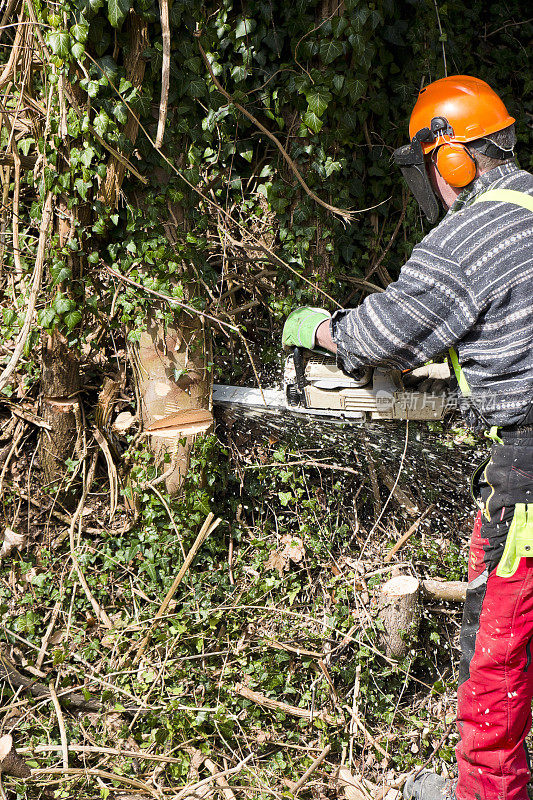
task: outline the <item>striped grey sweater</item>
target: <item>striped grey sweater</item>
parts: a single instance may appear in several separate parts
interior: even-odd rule
[[[511,189],[533,195],[533,175],[509,162],[484,174],[462,193],[443,219],[413,250],[398,279],[383,292],[371,295],[356,309],[336,311],[331,320],[331,333],[338,347],[338,362],[348,371],[362,365],[384,365],[399,369],[416,367],[455,346],[472,392],[471,402],[460,403],[468,424],[477,429],[492,425],[507,426],[523,422],[533,399],[533,288],[533,213],[521,207],[504,202],[471,203],[482,193],[490,189]]]

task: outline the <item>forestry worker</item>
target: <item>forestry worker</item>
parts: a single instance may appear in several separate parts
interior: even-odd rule
[[[419,800],[526,800],[530,770],[525,738],[530,728],[533,691],[533,332],[532,296],[533,262],[533,176],[516,165],[513,155],[515,122],[496,93],[484,81],[468,76],[453,76],[438,80],[421,90],[410,119],[409,144],[396,150],[393,156],[429,222],[437,222],[440,201],[448,213],[415,248],[396,281],[383,292],[370,295],[359,307],[333,313],[311,308],[298,309],[287,318],[282,338],[285,346],[323,347],[337,353],[338,364],[348,372],[365,365],[382,366],[403,370],[414,368],[448,351],[462,396],[461,407],[468,424],[476,431],[487,431],[494,443],[490,460],[478,472],[473,484],[479,509],[471,538],[468,588],[462,623],[457,716],[460,739],[456,752],[459,779],[452,781],[425,770],[410,777],[404,788],[404,797]]]

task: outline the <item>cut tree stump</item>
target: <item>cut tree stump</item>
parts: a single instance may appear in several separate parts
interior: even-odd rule
[[[378,614],[384,626],[383,635],[383,643],[386,655],[392,658],[402,658],[406,653],[417,636],[420,619],[419,595],[420,583],[418,579],[408,575],[400,575],[389,580],[382,586],[378,599]]]
[[[7,734],[0,738],[0,773],[19,778],[26,778],[30,776],[31,770],[17,753],[13,743],[13,739],[11,735]]]

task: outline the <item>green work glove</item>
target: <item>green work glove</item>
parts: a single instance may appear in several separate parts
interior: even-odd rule
[[[315,337],[317,328],[325,321],[330,319],[330,313],[323,309],[311,307],[300,307],[291,313],[287,318],[285,322],[282,334],[282,344],[286,347],[302,347],[311,350],[315,347]]]

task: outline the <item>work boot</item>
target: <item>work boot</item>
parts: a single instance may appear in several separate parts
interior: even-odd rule
[[[427,770],[424,770],[419,773],[409,777],[404,787],[403,794],[404,800],[456,800],[455,790],[457,781],[447,779]]]

